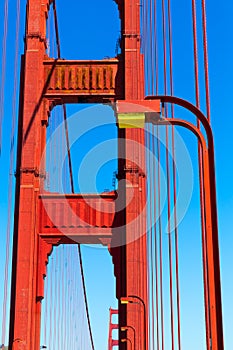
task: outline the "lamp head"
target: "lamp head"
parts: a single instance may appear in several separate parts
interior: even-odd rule
[[[120,300],[121,304],[130,304],[128,303],[133,304],[135,303],[135,302],[129,298],[127,297],[121,297]]]

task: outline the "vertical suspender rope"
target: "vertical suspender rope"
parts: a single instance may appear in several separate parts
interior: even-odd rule
[[[178,237],[177,216],[176,208],[177,190],[177,179],[176,175],[175,154],[175,142],[174,127],[172,127],[172,147],[173,159],[172,163],[173,173],[173,187],[174,185],[173,191],[174,211],[174,215],[175,235],[175,242],[176,262],[176,292],[177,312],[177,318],[178,338],[178,349],[180,350],[181,348],[181,335],[180,314],[180,293],[179,272],[179,252]]]
[[[71,306],[71,316],[72,314],[71,321],[71,328],[73,336],[72,335],[71,344],[71,349],[75,350],[74,345],[74,341],[75,337],[74,328],[75,320],[74,313],[75,315],[78,313],[75,313],[74,308],[76,304],[75,295],[75,289],[77,285],[75,275],[77,275],[76,273],[76,269],[72,269],[72,273],[71,290],[71,300],[73,307],[73,309]],[[77,254],[77,250],[72,248],[72,256],[71,261],[74,261],[76,266],[75,254]]]
[[[157,232],[156,219],[157,215],[156,198],[156,190],[155,192],[156,184],[156,171],[155,167],[156,165],[154,160],[155,154],[155,128],[153,124],[152,127],[152,151],[153,159],[152,167],[153,165],[153,170],[152,174],[154,175],[152,180],[154,184],[154,212],[154,216],[153,220],[154,224],[154,231],[155,229],[154,235],[155,243],[154,241],[155,255],[155,269],[156,269],[155,273],[156,293],[156,323],[157,343],[157,350],[161,349],[160,348],[160,344],[159,325],[159,291],[158,284],[159,286],[158,273],[158,255],[157,236]]]
[[[64,281],[66,281],[66,283],[64,286],[64,301],[63,305],[64,321],[63,341],[65,350],[68,346],[67,345],[67,334],[69,330],[68,331],[67,322],[67,313],[66,311],[67,307],[66,303],[67,297],[67,290],[68,286],[67,282],[68,278],[68,250],[69,246],[65,246],[64,249],[65,266],[64,277]]]
[[[49,339],[48,348],[51,349],[52,349],[52,344],[53,344],[52,340],[53,330],[53,323],[52,325],[53,317],[53,311],[52,307],[53,303],[53,273],[51,273],[51,277],[49,289],[50,289],[49,310],[49,319],[50,317],[49,324]],[[54,260],[53,256],[51,259],[50,266],[50,271],[53,272]]]
[[[150,65],[149,67],[148,43],[148,4],[148,0],[144,0],[144,4],[143,8],[144,8],[143,27],[144,45],[143,45],[145,56],[145,66],[146,84],[146,88],[147,94],[150,90],[149,71]]]
[[[62,248],[61,257],[62,255],[61,264],[61,274],[62,292],[62,301],[61,299],[62,307],[62,325],[61,329],[62,333],[61,344],[61,348],[64,349],[66,348],[65,341],[65,319],[64,315],[65,305],[65,268],[66,263],[65,254],[65,247],[63,244]]]
[[[66,307],[67,317],[68,332],[67,337],[67,348],[70,349],[71,349],[72,332],[71,329],[72,322],[71,318],[72,312],[72,282],[73,284],[72,277],[72,271],[74,268],[73,264],[71,264],[72,258],[72,246],[70,245],[68,245],[68,275],[69,273],[68,282],[68,302]]]
[[[77,282],[76,278],[77,274],[75,270],[73,268],[73,275],[72,277],[73,281],[72,292],[73,306],[77,305],[76,302],[76,296],[75,292],[77,288]],[[76,313],[73,308],[72,315],[72,319],[71,323],[72,327],[72,331],[73,335],[72,340],[71,349],[75,350],[75,335],[76,337],[75,330],[75,316],[77,316],[77,313]],[[77,264],[76,258],[77,252],[76,248],[74,251],[74,249],[72,250],[73,254],[72,261],[76,262],[75,263],[75,266],[79,266]]]
[[[68,298],[69,284],[68,286],[69,276],[69,245],[67,245],[65,250],[66,264],[65,279],[66,283],[65,288],[65,298],[64,313],[65,323],[64,342],[65,348],[68,348],[68,338],[70,330],[69,331],[68,324],[68,304],[67,302]]]
[[[171,207],[170,200],[171,196],[170,175],[170,171],[169,150],[168,151],[169,144],[169,135],[168,128],[166,125],[166,165],[167,185],[167,190],[168,204],[167,208],[168,226],[168,238],[169,258],[170,282],[170,308],[171,328],[172,350],[174,350],[174,322],[173,301],[173,275],[172,270],[173,272],[172,259],[172,247],[171,226],[170,222],[171,216]]]
[[[168,8],[168,31],[169,49],[169,66],[170,84],[170,95],[173,96],[173,89],[174,91],[173,82],[173,52],[172,33],[172,28],[171,9],[171,1],[169,0],[167,0]],[[174,117],[174,106],[172,103],[172,117]]]
[[[159,248],[160,254],[159,252],[160,258],[160,303],[161,323],[161,334],[162,346],[162,350],[164,350],[164,322],[163,291],[163,244],[162,229],[161,208],[161,199],[160,195],[161,181],[161,175],[160,164],[161,156],[160,147],[159,132],[159,128],[157,125],[157,135],[156,133],[157,141],[157,146],[158,164],[157,169],[158,197],[158,209],[159,217],[158,215],[159,233]]]
[[[176,281],[176,292],[177,314],[177,321],[178,349],[181,350],[181,335],[180,314],[180,295],[179,272],[179,253],[178,238],[177,215],[176,205],[177,193],[177,184],[176,169],[176,165],[175,138],[174,126],[172,126],[172,163],[173,185],[173,191],[174,213],[175,239],[175,249]],[[168,13],[169,35],[169,45],[170,67],[170,93],[172,96],[174,91],[173,80],[173,54],[172,31],[171,8],[171,2],[172,1],[168,0]],[[174,105],[172,104],[171,108],[172,118],[174,118]]]
[[[156,90],[155,88],[156,95],[158,95],[159,85],[159,71],[158,54],[158,48],[157,31],[157,0],[154,0],[154,44],[155,58],[156,74]],[[154,94],[154,89],[152,93]]]
[[[150,206],[148,206],[149,211],[148,215],[149,215],[148,229],[149,234],[148,243],[148,262],[147,260],[148,268],[148,276],[150,292],[149,294],[151,306],[150,314],[150,327],[149,329],[151,333],[150,341],[151,339],[150,348],[155,349],[155,329],[154,306],[154,264],[153,241],[153,236],[156,240],[156,234],[153,235],[153,230],[153,225],[155,218],[153,218],[153,205],[156,206],[156,200],[154,200],[154,196],[153,189],[155,189],[155,183],[153,187],[153,176],[148,176],[148,182],[147,180],[148,186],[148,190],[149,200]],[[153,137],[151,130],[151,126],[150,123],[147,127],[147,144],[146,146],[148,150],[148,159],[147,172],[152,175],[155,170],[153,168],[154,165],[153,160],[153,154],[151,138]],[[156,225],[154,225],[155,229],[156,231]]]
[[[44,344],[47,344],[48,339],[47,338],[47,322],[46,322],[48,315],[48,294],[49,296],[48,291],[48,280],[46,280],[45,285],[45,305],[44,320],[43,331],[44,335],[43,333],[44,339]]]
[[[171,197],[170,178],[170,172],[169,149],[169,133],[168,126],[166,126],[166,164],[167,186],[167,206],[168,228],[168,239],[169,261],[170,284],[170,308],[171,330],[171,334],[172,350],[174,350],[174,322],[173,301],[173,290],[172,255],[172,242],[170,228],[170,220],[171,208],[170,201]],[[163,38],[164,60],[164,87],[165,95],[167,95],[167,61],[166,44],[167,46],[166,39],[166,21],[165,6],[165,2],[166,1],[162,0],[162,4]],[[165,105],[165,117],[167,117],[167,109]]]
[[[53,304],[54,308],[53,313],[53,343],[52,345],[54,350],[56,349],[57,339],[58,328],[57,327],[57,310],[58,306],[57,299],[58,290],[57,286],[58,278],[57,270],[58,254],[57,249],[55,249],[54,252],[54,272],[53,270],[54,278],[54,289]]]
[[[152,92],[153,94],[154,88],[155,73],[154,66],[154,55],[155,53],[153,49],[153,39],[152,35],[153,29],[152,30],[153,20],[153,0],[150,0],[150,17],[149,21],[150,25],[150,36],[146,39],[151,39],[149,40],[150,50],[150,56],[151,78],[152,78],[151,85],[150,93]]]
[[[62,316],[61,311],[61,305],[62,307],[61,300],[62,289],[61,282],[61,271],[62,255],[62,251],[60,246],[57,250],[58,250],[58,262],[57,266],[58,272],[57,276],[58,282],[58,302],[57,309],[58,307],[57,316],[58,320],[57,321],[58,332],[57,341],[57,345],[58,349],[61,348],[61,338],[62,334],[61,329],[62,329],[61,320]]]
[[[167,49],[166,44],[167,46],[166,39],[166,22],[165,5],[165,0],[162,0],[162,24],[163,42],[163,60],[164,78],[164,94],[167,95]],[[165,107],[165,117],[166,115],[166,111],[167,109]]]

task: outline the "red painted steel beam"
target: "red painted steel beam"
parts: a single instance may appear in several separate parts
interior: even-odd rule
[[[110,229],[114,226],[115,210],[115,201],[117,197],[117,193],[113,192],[112,193],[100,195],[70,195],[44,194],[39,196],[39,211],[40,215],[39,220],[39,232],[44,233],[48,232],[53,233],[57,233],[60,229],[63,232],[71,232],[76,229],[86,229],[86,232],[97,231],[97,229]]]
[[[112,343],[112,348],[115,346],[119,346],[119,341],[118,340],[114,340],[113,338],[111,345]]]
[[[109,246],[111,245],[112,233],[112,228],[94,228],[90,229],[82,228],[72,228],[74,229],[65,230],[61,229],[57,229],[57,233],[46,232],[44,233],[39,233],[39,237],[40,237],[47,242],[55,246],[62,244],[100,244],[104,245]]]
[[[122,63],[116,57],[111,59],[99,60],[84,60],[80,61],[76,60],[54,60],[48,59],[43,62],[44,68],[44,80],[46,88],[43,96],[50,100],[54,100],[55,104],[68,103],[89,102],[104,102],[112,101],[123,98],[123,92],[122,75],[120,72],[122,69]]]

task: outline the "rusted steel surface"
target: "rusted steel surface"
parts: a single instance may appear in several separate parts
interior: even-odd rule
[[[119,70],[120,64],[118,59],[112,58],[113,59],[99,60],[95,61],[85,60],[80,61],[74,60],[45,60],[43,64],[44,66],[44,79],[46,87],[45,96],[50,99],[56,98],[61,99],[62,103],[77,102],[89,99],[91,100],[104,98],[112,100],[116,98],[122,98],[123,95],[122,86],[119,82],[120,76]]]

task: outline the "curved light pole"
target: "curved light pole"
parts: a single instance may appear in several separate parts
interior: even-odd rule
[[[146,350],[146,333],[147,335],[146,326],[146,307],[145,303],[141,297],[134,295],[130,295],[127,297],[123,297],[119,300],[121,300],[121,304],[129,304],[127,303],[136,304],[141,304],[143,306],[143,310],[144,330],[144,350]],[[135,299],[139,301],[140,302],[136,302],[133,300],[130,299]]]
[[[121,331],[124,332],[130,329],[132,329],[133,333],[134,345],[134,348],[133,346],[134,350],[136,350],[136,332],[134,327],[132,326],[127,326],[129,325],[121,327]]]
[[[122,343],[127,342],[130,344],[130,350],[134,350],[132,348],[132,341],[128,338],[125,338],[121,339],[121,341]]]
[[[147,121],[157,125],[168,124],[182,126],[194,133],[199,140],[201,147],[203,159],[203,183],[205,191],[204,200],[205,218],[207,238],[206,244],[207,246],[207,266],[209,273],[208,289],[209,295],[209,300],[207,301],[210,318],[210,341],[212,345],[212,350],[224,350],[223,340],[222,317],[221,294],[220,266],[219,257],[218,231],[217,208],[215,174],[214,145],[211,127],[207,119],[204,115],[198,108],[187,101],[173,96],[148,96],[146,100],[159,100],[162,102],[175,104],[183,107],[193,113],[202,124],[205,130],[207,139],[207,143],[200,129],[185,120],[173,118],[160,119],[150,116]]]
[[[212,350],[224,350],[223,339],[222,312],[221,293],[220,264],[219,255],[218,232],[217,207],[216,193],[215,172],[214,146],[212,130],[208,120],[202,112],[195,106],[189,102],[180,98],[173,96],[164,96],[149,96],[145,98],[147,104],[143,105],[143,101],[123,101],[129,104],[126,114],[130,112],[130,104],[137,104],[141,106],[140,113],[144,105],[145,108],[145,122],[150,122],[157,125],[177,125],[188,129],[196,135],[200,142],[203,159],[203,188],[205,189],[204,196],[205,225],[206,229],[206,247],[204,251],[207,255],[207,262],[204,266],[208,271],[208,283],[207,281],[208,296],[205,300],[205,304],[210,322],[210,331],[208,335],[208,341],[207,348],[209,349],[211,343]],[[206,133],[206,140],[201,130],[192,124],[182,119],[170,118],[163,119],[159,117],[157,106],[153,102],[154,99],[163,103],[170,103],[174,105],[178,105],[193,113],[201,123]],[[136,296],[131,296],[141,301],[145,309],[145,305],[142,299]],[[145,350],[146,348],[146,336],[145,338]],[[206,319],[206,326],[209,320]]]

